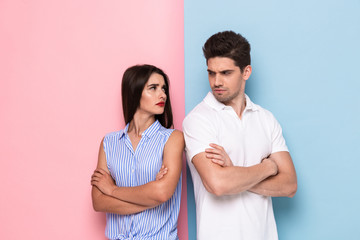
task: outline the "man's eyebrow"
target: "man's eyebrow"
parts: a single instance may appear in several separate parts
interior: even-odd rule
[[[220,71],[220,73],[231,72],[235,71],[231,69],[227,69],[229,70],[224,70]]]
[[[232,69],[228,69],[220,71],[220,73],[231,72],[235,71]],[[209,69],[206,70],[210,73],[214,73],[216,72]]]

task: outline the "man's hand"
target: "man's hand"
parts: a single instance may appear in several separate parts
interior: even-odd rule
[[[271,157],[266,157],[268,158],[264,158],[262,161],[262,163],[265,163],[271,166],[273,170],[273,172],[272,176],[273,176],[277,175],[278,171],[278,167],[276,163]]]
[[[205,150],[206,154],[206,157],[212,161],[214,163],[219,165],[223,167],[226,167],[233,166],[233,164],[230,158],[223,147],[213,143],[208,144],[213,148],[208,148]]]
[[[295,170],[290,153],[286,151],[282,151],[273,153],[266,158],[262,160],[262,164],[267,164],[271,171],[272,176],[259,183],[250,189],[248,190],[251,192],[266,196],[277,197],[293,197],[297,190],[297,179]]]
[[[94,172],[91,178],[91,185],[97,187],[102,193],[106,195],[111,196],[113,192],[116,187],[116,185],[113,179],[110,175],[110,174],[100,168],[97,168]]]
[[[162,165],[161,169],[159,171],[156,176],[156,179],[154,180],[158,180],[162,179],[167,172],[168,169],[163,165]]]

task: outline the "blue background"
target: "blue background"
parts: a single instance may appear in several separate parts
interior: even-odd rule
[[[360,0],[329,1],[321,0],[287,1],[283,0],[273,1],[234,1],[185,0],[185,104],[186,114],[199,103],[209,90],[205,60],[202,54],[202,47],[207,38],[218,31],[231,30],[240,33],[250,41],[253,72],[247,83],[246,92],[254,102],[270,110],[276,117],[280,123],[297,171],[298,179],[298,192],[294,198],[273,198],[275,215],[280,239],[360,239],[360,201],[358,173],[360,169],[360,126],[360,97],[358,93],[360,88],[359,64],[360,48]],[[189,239],[196,239],[195,206],[192,187],[188,185],[188,201]],[[192,181],[188,171],[188,183]]]

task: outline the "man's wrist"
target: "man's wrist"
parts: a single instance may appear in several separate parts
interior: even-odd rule
[[[268,169],[269,176],[273,176],[277,174],[278,173],[278,169],[276,164],[272,159],[268,158],[265,159],[261,162],[264,164],[265,164],[267,171]]]

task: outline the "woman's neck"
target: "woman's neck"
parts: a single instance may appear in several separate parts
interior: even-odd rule
[[[136,112],[132,120],[129,125],[128,130],[128,135],[129,133],[133,134],[138,137],[141,137],[142,133],[155,122],[155,116],[153,115],[149,116],[148,114],[147,116]]]

